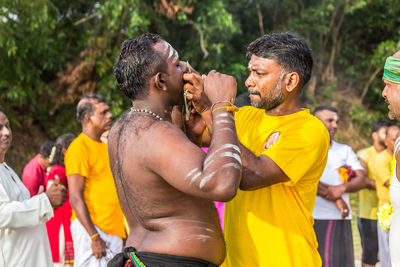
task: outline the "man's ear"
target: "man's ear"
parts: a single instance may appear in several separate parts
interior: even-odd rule
[[[168,91],[167,90],[166,78],[167,74],[160,72],[158,72],[154,77],[154,84],[156,89],[164,91]]]
[[[85,123],[90,123],[91,121],[91,115],[87,113],[88,114],[85,114],[83,121]]]
[[[286,86],[286,90],[287,92],[291,92],[299,86],[300,80],[299,74],[296,72],[292,72],[287,74],[285,75],[287,75],[286,80],[287,78]]]

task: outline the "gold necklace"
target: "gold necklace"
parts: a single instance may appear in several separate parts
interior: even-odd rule
[[[155,113],[150,110],[144,109],[134,109],[132,106],[131,108],[131,112],[138,112],[147,113],[151,115],[157,119],[161,121],[163,120],[159,115]]]

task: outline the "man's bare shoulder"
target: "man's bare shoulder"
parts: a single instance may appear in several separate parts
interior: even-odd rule
[[[119,138],[119,139],[127,137],[129,138],[125,141],[133,141],[138,138],[140,138],[141,142],[145,141],[149,139],[154,142],[154,137],[161,138],[159,137],[165,138],[168,136],[178,136],[182,138],[187,138],[180,128],[173,124],[167,121],[162,121],[154,118],[150,116],[143,115],[139,113],[125,112],[127,113],[122,114],[114,124],[110,131],[109,138],[110,143],[117,141],[112,139]]]

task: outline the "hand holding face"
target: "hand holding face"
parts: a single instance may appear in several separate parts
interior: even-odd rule
[[[197,113],[201,114],[212,106],[204,91],[203,80],[204,75],[202,76],[197,72],[187,63],[187,72],[183,76],[184,82],[185,80],[184,90],[188,92],[186,96],[187,100],[191,101],[193,106]]]

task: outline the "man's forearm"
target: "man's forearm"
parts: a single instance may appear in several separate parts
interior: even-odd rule
[[[239,141],[239,146],[241,151],[241,155],[243,164],[242,177],[240,185],[240,190],[254,190],[274,184],[281,182],[289,181],[289,179],[286,175],[270,158],[266,157],[258,157],[249,150],[242,144]]]
[[[90,236],[91,236],[97,233],[97,231],[91,219],[86,205],[82,197],[76,196],[70,198],[70,202],[73,209],[79,221],[84,227]]]
[[[317,195],[318,195],[324,198],[328,195],[328,185],[324,183],[320,182],[318,184]]]
[[[356,177],[352,180],[351,181],[344,184],[345,188],[345,192],[348,193],[358,192],[360,190],[366,187],[367,187],[367,182],[365,178],[365,173],[362,171],[357,170],[356,173]]]

